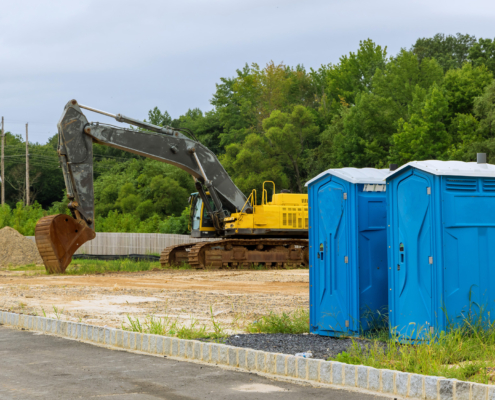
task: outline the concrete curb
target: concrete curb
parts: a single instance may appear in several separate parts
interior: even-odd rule
[[[495,400],[495,386],[401,372],[313,359],[307,359],[288,355],[259,351],[219,344],[144,334],[42,317],[0,311],[0,324],[26,329],[78,340],[89,343],[122,350],[128,350],[157,355],[169,356],[186,361],[193,361],[228,367],[258,373],[276,378],[294,378],[315,384],[322,384],[337,388],[353,391],[412,399],[441,400]]]

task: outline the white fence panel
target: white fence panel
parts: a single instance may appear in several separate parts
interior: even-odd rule
[[[169,246],[181,244],[192,243],[214,239],[200,239],[192,238],[188,235],[149,233],[109,233],[97,232],[95,239],[87,242],[77,250],[75,254],[106,255],[150,254],[156,253],[160,254],[162,250]],[[34,236],[26,236],[31,240],[35,241]]]

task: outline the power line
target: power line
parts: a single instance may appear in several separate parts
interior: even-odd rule
[[[57,169],[60,168],[59,164],[54,162],[49,162],[42,160],[30,160],[30,165],[41,167],[45,167],[53,169]],[[25,161],[7,160],[5,160],[5,164],[11,166],[25,164]],[[95,170],[97,169],[101,170],[110,171],[114,168],[112,167],[108,167],[102,166],[98,164],[94,164],[93,167]]]

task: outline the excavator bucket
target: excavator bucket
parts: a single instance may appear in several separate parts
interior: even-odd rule
[[[48,273],[64,273],[71,261],[74,253],[81,245],[90,240],[94,239],[96,235],[94,231],[82,223],[67,215],[63,214],[58,214],[45,217],[39,220],[35,229],[35,241]]]

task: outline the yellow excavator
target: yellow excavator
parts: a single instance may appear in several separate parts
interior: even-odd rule
[[[283,190],[277,193],[274,182],[263,182],[260,205],[256,189],[247,197],[238,189],[215,155],[195,138],[193,133],[184,129],[158,126],[118,114],[113,114],[80,104],[74,99],[66,105],[58,126],[58,153],[69,200],[68,207],[73,217],[63,214],[47,216],[38,221],[35,231],[36,242],[48,273],[63,273],[71,261],[75,251],[87,241],[95,238],[93,172],[93,143],[109,146],[177,166],[190,174],[194,179],[197,192],[190,196],[190,217],[189,226],[193,238],[215,238],[219,239],[168,247],[161,253],[160,261],[163,266],[183,263],[187,263],[196,268],[244,268],[257,265],[274,268],[285,268],[295,266],[308,266],[309,260],[308,243],[308,197],[304,194],[293,194]],[[81,108],[108,116],[142,129],[126,129],[97,122],[88,122]]]

